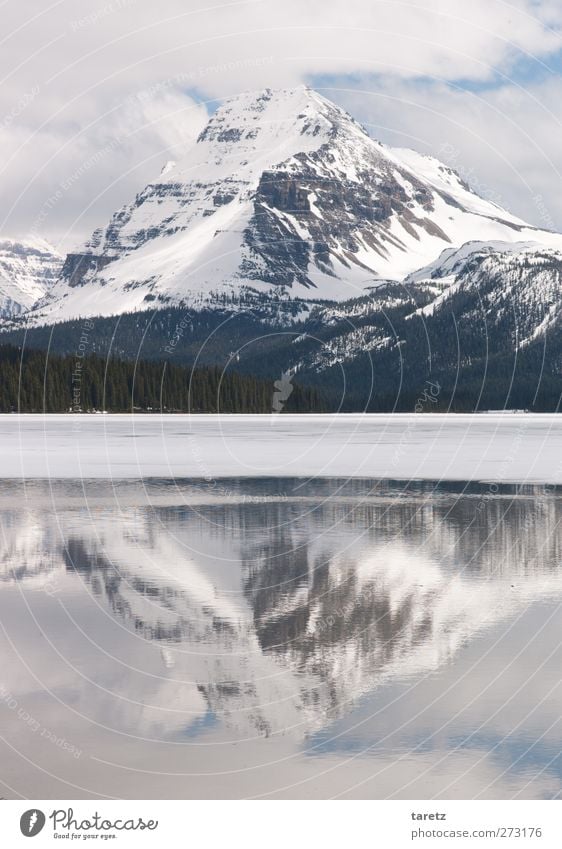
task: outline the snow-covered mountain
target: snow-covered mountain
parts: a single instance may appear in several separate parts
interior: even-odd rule
[[[90,315],[109,315],[175,304],[224,304],[252,291],[316,300],[346,300],[359,295],[377,279],[398,280],[437,259],[446,247],[457,248],[469,241],[535,242],[562,249],[562,237],[530,226],[494,204],[476,195],[455,172],[435,159],[408,150],[392,149],[372,139],[350,115],[311,89],[303,86],[294,89],[244,94],[227,100],[214,114],[194,145],[178,161],[170,163],[133,201],[115,213],[106,228],[96,231],[82,248],[67,256],[59,281],[29,317],[35,325]]]
[[[64,259],[48,243],[41,239],[30,241],[17,241],[5,239],[0,241],[0,318],[7,318],[19,315],[33,307],[51,288],[59,276]]]

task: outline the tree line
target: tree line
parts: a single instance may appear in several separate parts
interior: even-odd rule
[[[326,405],[319,391],[312,387],[302,387],[289,376],[282,377],[281,392],[276,382],[213,367],[193,368],[173,364],[169,362],[133,361],[116,358],[105,359],[96,355],[78,356],[62,356],[8,345],[0,347],[0,412],[48,413],[105,411],[116,412],[270,413],[275,412],[325,412]]]

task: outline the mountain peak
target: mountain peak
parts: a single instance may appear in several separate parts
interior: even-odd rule
[[[316,148],[333,137],[339,129],[346,128],[350,133],[368,135],[349,114],[306,85],[300,85],[294,88],[274,89],[267,88],[256,92],[244,92],[229,98],[220,105],[198,138],[198,143],[211,143],[215,146],[222,144],[228,145],[252,142],[254,147],[262,149],[267,146],[274,148],[277,143],[290,138],[294,140],[302,137],[310,141],[304,143],[307,148]]]
[[[283,109],[285,104],[290,107],[293,117],[298,112],[299,106],[313,105],[319,109],[326,106],[333,108],[338,108],[309,86],[304,84],[291,87],[277,88],[267,88],[256,90],[246,90],[225,98],[214,113],[219,114],[225,111],[229,113],[234,109],[238,114],[247,111],[258,114],[262,114],[272,109]]]

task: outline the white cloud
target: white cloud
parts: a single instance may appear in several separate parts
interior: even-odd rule
[[[45,234],[67,246],[82,238],[139,188],[198,133],[205,111],[186,92],[196,90],[207,98],[220,98],[244,89],[295,84],[316,75],[356,74],[359,79],[377,79],[364,85],[379,96],[348,99],[356,114],[421,140],[435,154],[443,141],[456,145],[464,162],[475,163],[484,180],[499,178],[499,191],[513,207],[526,207],[521,186],[526,182],[546,192],[556,216],[560,213],[552,186],[552,165],[526,141],[522,128],[510,130],[508,120],[493,114],[492,107],[514,111],[516,120],[538,122],[533,134],[552,159],[557,122],[510,85],[482,96],[482,103],[475,107],[470,95],[457,93],[431,78],[491,82],[497,70],[509,75],[522,55],[535,57],[535,65],[561,46],[562,6],[540,0],[474,0],[470,5],[462,0],[298,0],[213,3],[209,0],[172,0],[162,5],[143,0],[76,0],[45,5],[42,0],[16,4],[14,0],[3,6],[0,106],[0,174],[3,202],[0,233],[22,235],[40,225]],[[558,95],[555,83],[535,88],[535,94],[549,103]],[[499,165],[501,149],[513,167]]]

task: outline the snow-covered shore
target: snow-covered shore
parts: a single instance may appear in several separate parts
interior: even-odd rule
[[[500,414],[480,415],[409,414],[405,415],[273,415],[269,416],[187,415],[0,415],[0,478],[205,478],[282,476],[299,477],[364,477],[402,479],[483,480],[498,482],[562,483],[562,415]]]

